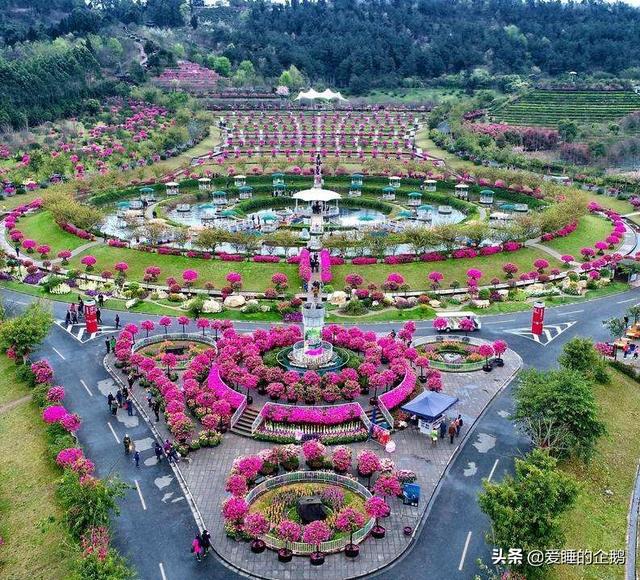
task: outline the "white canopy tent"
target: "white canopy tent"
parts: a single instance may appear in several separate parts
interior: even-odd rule
[[[341,199],[341,195],[336,192],[319,188],[310,188],[312,189],[303,190],[298,192],[293,195],[293,199],[299,200],[307,202],[312,202],[316,201],[325,202]]]
[[[347,101],[347,99],[342,96],[340,92],[335,92],[329,89],[319,92],[312,88],[306,91],[301,91],[295,99],[296,101],[301,100],[315,100],[319,99],[324,100],[330,100]]]

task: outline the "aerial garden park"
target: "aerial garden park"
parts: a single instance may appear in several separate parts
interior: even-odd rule
[[[339,111],[225,112],[214,121],[221,140],[214,148],[193,158],[189,167],[156,176],[138,174],[127,186],[106,182],[111,172],[159,164],[203,139],[207,130],[179,127],[165,108],[138,101],[114,99],[66,133],[54,125],[30,151],[2,148],[5,203],[15,206],[5,218],[5,250],[11,257],[3,275],[9,285],[62,299],[73,296],[76,287],[93,294],[102,294],[112,307],[171,314],[190,311],[212,316],[269,320],[293,320],[309,276],[304,251],[311,237],[310,204],[294,199],[295,192],[311,187],[318,156],[325,187],[340,197],[326,207],[322,247],[326,256],[322,282],[330,303],[329,319],[365,315],[372,319],[433,318],[439,309],[464,305],[501,311],[526,308],[529,301],[541,296],[560,301],[573,300],[588,293],[614,291],[618,285],[608,284],[628,227],[615,212],[575,189],[555,186],[528,174],[514,174],[511,181],[449,170],[442,161],[415,147],[415,137],[424,122],[420,112],[379,110]],[[76,189],[63,188],[73,176]],[[83,179],[97,187],[82,187]]]

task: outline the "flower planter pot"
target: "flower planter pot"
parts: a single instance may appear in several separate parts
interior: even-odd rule
[[[377,525],[372,528],[371,533],[372,537],[376,539],[380,539],[384,538],[386,533],[386,529],[383,526]]]
[[[257,391],[260,395],[265,395],[266,393],[266,387],[262,386],[258,388]]]
[[[307,399],[306,401],[305,399],[305,404],[310,406],[315,405],[315,401],[313,400],[311,400]]]
[[[413,529],[411,526],[405,526],[403,529],[403,534],[406,536],[411,536]]]
[[[291,562],[293,554],[291,550],[287,549],[281,549],[279,550],[278,551],[278,561],[284,563],[286,563]]]
[[[251,542],[251,551],[256,554],[261,553],[265,550],[266,546],[265,542],[262,540],[256,539]]]
[[[485,372],[491,372],[492,370],[492,366],[489,364],[485,364],[484,366],[483,364],[482,370]]]
[[[377,397],[371,397],[369,400],[370,405],[375,406],[377,406],[378,402],[378,401]]]
[[[504,365],[504,360],[501,358],[495,358],[494,361],[495,365],[499,367],[503,367]]]
[[[322,565],[325,561],[325,557],[323,553],[321,552],[315,552],[310,555],[310,557],[311,565],[316,566]]]
[[[277,395],[270,395],[270,400],[275,401],[279,400],[279,396]]]
[[[224,426],[220,426],[218,430],[221,433],[226,433],[228,429],[226,425],[222,425]]]
[[[247,405],[252,405],[253,403],[253,397],[251,396],[247,396]]]
[[[368,386],[361,388],[361,394],[364,395],[368,395],[370,391],[369,387]]]
[[[293,398],[288,398],[287,401],[289,404],[293,404],[297,403],[297,399]]]
[[[359,546],[354,544],[347,544],[346,548],[345,549],[345,555],[350,558],[354,558],[358,556],[359,554]]]

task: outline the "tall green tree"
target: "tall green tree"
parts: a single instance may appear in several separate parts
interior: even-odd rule
[[[550,450],[558,457],[574,455],[584,459],[589,459],[599,437],[605,433],[605,426],[599,418],[595,399],[590,381],[581,373],[574,370],[556,370],[544,372],[532,369],[521,372],[519,384],[515,392],[516,405],[514,419],[539,447],[549,448],[557,430],[563,433],[563,445]],[[536,440],[540,433],[536,427],[541,423],[547,425],[552,436]]]
[[[506,476],[501,483],[483,482],[483,490],[479,497],[479,504],[482,510],[491,519],[492,531],[486,540],[507,552],[511,548],[521,548],[525,554],[533,550],[543,550],[564,545],[564,537],[560,523],[560,518],[573,504],[577,495],[577,485],[571,477],[556,469],[556,460],[537,448],[524,459],[515,459],[515,476]],[[544,577],[545,569],[528,566],[525,557],[522,564],[510,566],[515,570],[522,572],[529,578]]]
[[[47,335],[53,323],[52,311],[41,302],[36,302],[29,305],[23,313],[15,317],[4,320],[0,325],[0,348],[6,350],[12,347],[17,357],[24,359],[39,346]]]

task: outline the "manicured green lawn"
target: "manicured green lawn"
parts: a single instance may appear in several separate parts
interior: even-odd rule
[[[33,239],[40,244],[48,244],[51,248],[50,258],[55,258],[57,253],[62,250],[72,250],[89,242],[69,233],[58,226],[54,221],[50,212],[46,211],[40,211],[24,217],[20,219],[16,226],[24,235],[28,239]]]
[[[189,258],[184,256],[164,256],[135,250],[114,248],[104,245],[91,248],[75,257],[71,261],[71,267],[84,268],[80,263],[81,258],[88,254],[95,256],[98,261],[94,270],[98,273],[105,270],[115,273],[114,264],[123,261],[128,263],[127,279],[131,281],[141,281],[146,267],[158,265],[161,269],[159,281],[163,284],[168,276],[175,277],[177,281],[182,281],[182,272],[187,269],[195,269],[200,274],[196,286],[203,286],[205,282],[212,281],[217,289],[227,285],[224,277],[230,272],[239,272],[243,279],[243,290],[252,291],[262,291],[271,286],[271,276],[276,272],[285,273],[289,279],[289,291],[300,291],[301,287],[297,273],[297,266],[284,263],[269,264],[252,262],[227,262],[219,260],[206,260]]]
[[[601,217],[594,215],[586,215],[580,219],[578,226],[574,232],[563,238],[558,238],[543,244],[563,254],[568,254],[573,255],[580,260],[580,248],[587,246],[592,247],[595,242],[603,240],[609,235],[612,229],[611,223],[607,220]]]
[[[49,460],[43,431],[44,427],[37,407],[28,400],[0,413],[0,439],[5,450],[0,467],[0,535],[5,543],[0,549],[0,577],[15,580],[23,580],[39,578],[71,578],[71,565],[74,555],[70,547],[72,543],[61,521],[62,515],[55,501],[55,482],[59,477],[59,472]],[[0,360],[0,401],[4,403],[24,397],[30,391],[16,379],[13,363],[3,356]]]
[[[42,195],[42,191],[35,191],[27,193],[16,195],[4,199],[0,201],[0,210],[10,210],[23,204],[26,204],[36,199]]]
[[[618,199],[604,195],[599,195],[594,193],[586,192],[585,193],[589,201],[593,201],[604,207],[611,209],[623,215],[634,211],[633,206],[626,200]]]
[[[563,469],[574,476],[581,485],[581,490],[574,508],[564,517],[563,526],[566,537],[565,547],[570,549],[609,550],[625,550],[627,515],[637,466],[640,456],[640,440],[637,436],[637,425],[640,420],[640,384],[620,373],[613,372],[611,384],[594,387],[601,419],[606,423],[607,434],[599,441],[596,454],[589,464],[574,462],[563,465]],[[571,580],[624,578],[624,566],[553,566],[549,577],[560,580]],[[612,490],[612,495],[605,494],[605,490]]]
[[[492,278],[498,277],[501,281],[505,280],[502,265],[508,261],[517,264],[521,272],[529,272],[533,270],[533,262],[540,257],[548,260],[551,268],[557,267],[562,269],[562,264],[544,252],[530,248],[525,248],[512,253],[501,253],[490,256],[467,259],[449,260],[438,262],[414,262],[406,264],[394,265],[379,264],[355,267],[349,264],[341,266],[333,266],[332,271],[334,278],[333,286],[339,289],[344,283],[345,276],[350,273],[356,272],[363,277],[365,286],[371,283],[382,285],[390,273],[395,272],[400,273],[413,290],[430,289],[427,277],[430,272],[437,271],[445,276],[440,286],[447,288],[454,279],[464,285],[466,282],[466,271],[471,268],[479,269],[483,272],[483,276],[480,280],[480,286],[488,284]]]

